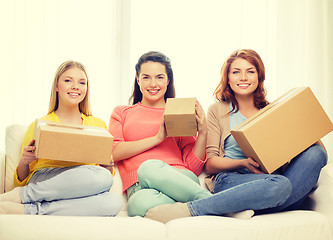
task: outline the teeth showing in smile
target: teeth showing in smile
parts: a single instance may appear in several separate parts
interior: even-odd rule
[[[81,94],[75,93],[67,93],[71,96],[79,96]]]
[[[158,92],[160,90],[148,90],[148,92],[154,94]]]
[[[238,84],[239,87],[246,87],[250,85],[251,84]]]

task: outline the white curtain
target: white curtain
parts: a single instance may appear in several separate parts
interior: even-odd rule
[[[277,94],[293,87],[302,86],[310,86],[317,98],[332,121],[333,121],[333,60],[333,0],[284,0],[282,1],[277,1],[277,49],[276,80],[269,90]],[[322,139],[329,153],[333,154],[333,132]]]
[[[98,0],[94,1],[82,0],[14,0],[12,1],[0,1],[0,28],[1,34],[0,43],[0,66],[1,80],[0,107],[1,111],[0,136],[0,149],[4,149],[4,141],[5,127],[11,124],[18,123],[29,124],[37,118],[47,114],[51,87],[56,69],[63,62],[67,60],[75,60],[84,64],[87,68],[90,81],[92,113],[107,122],[114,105],[120,104],[120,85],[119,60],[121,53],[120,40],[122,19],[121,15],[123,4],[121,0]]]
[[[54,71],[64,61],[70,59],[80,61],[87,67],[91,85],[93,114],[108,123],[110,114],[115,105],[126,104],[131,92],[135,75],[134,66],[140,55],[151,50],[159,50],[171,58],[174,71],[177,97],[197,97],[205,109],[213,102],[212,94],[219,80],[219,71],[225,59],[233,50],[241,48],[251,48],[257,51],[264,60],[266,68],[266,85],[269,100],[273,100],[291,88],[299,86],[310,86],[332,120],[333,114],[332,53],[332,20],[333,0],[327,0],[183,0],[55,0],[15,0],[0,2],[0,20],[2,35],[0,42],[0,68],[1,72],[0,105],[1,116],[0,131],[0,150],[4,148],[4,139],[5,127],[14,123],[28,124],[36,118],[46,114]],[[323,139],[329,152],[333,152],[333,137],[332,133]]]

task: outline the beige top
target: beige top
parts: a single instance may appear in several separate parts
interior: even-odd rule
[[[230,103],[224,102],[217,102],[209,106],[207,114],[207,126],[208,130],[206,151],[207,149],[207,159],[212,158],[210,157],[216,156],[223,157],[225,153],[224,148],[224,144],[225,140],[230,134],[230,125],[228,112],[230,111]],[[215,175],[211,175],[205,179],[206,184],[211,193],[214,189],[214,179]]]
[[[226,138],[230,135],[230,130],[229,117],[228,113],[230,110],[230,103],[222,102],[216,102],[209,107],[207,114],[207,126],[208,130],[207,141],[207,148],[206,146],[207,154],[207,160],[213,156],[219,156],[224,157],[224,142]]]

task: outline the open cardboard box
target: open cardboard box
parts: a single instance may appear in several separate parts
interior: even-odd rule
[[[111,160],[113,137],[105,128],[89,126],[67,124],[51,121],[41,120],[37,119],[35,122],[34,136],[36,149],[35,153],[38,158],[45,159],[80,162],[85,163],[95,163],[109,165],[111,164]]]
[[[309,87],[301,87],[292,89],[248,119],[230,131],[246,156],[252,158],[260,164],[262,170],[266,173],[271,173],[286,163],[327,134],[333,130],[333,124],[325,112]]]
[[[168,137],[177,136],[197,136],[197,127],[195,107],[196,98],[168,98],[166,104],[164,114],[164,118],[167,135]]]

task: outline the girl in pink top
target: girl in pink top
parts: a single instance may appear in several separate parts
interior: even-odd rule
[[[144,216],[149,209],[159,205],[177,202],[185,202],[197,199],[205,198],[212,195],[209,191],[201,187],[197,177],[201,172],[206,161],[206,146],[207,130],[205,114],[200,104],[196,101],[196,116],[198,127],[198,137],[166,137],[163,115],[167,98],[174,98],[175,94],[172,70],[170,60],[160,52],[147,52],[140,57],[136,66],[136,74],[133,93],[131,98],[132,106],[119,106],[114,109],[110,118],[109,131],[114,136],[113,157],[118,166],[123,184],[123,190],[127,191],[128,201],[128,215],[133,216]]]

